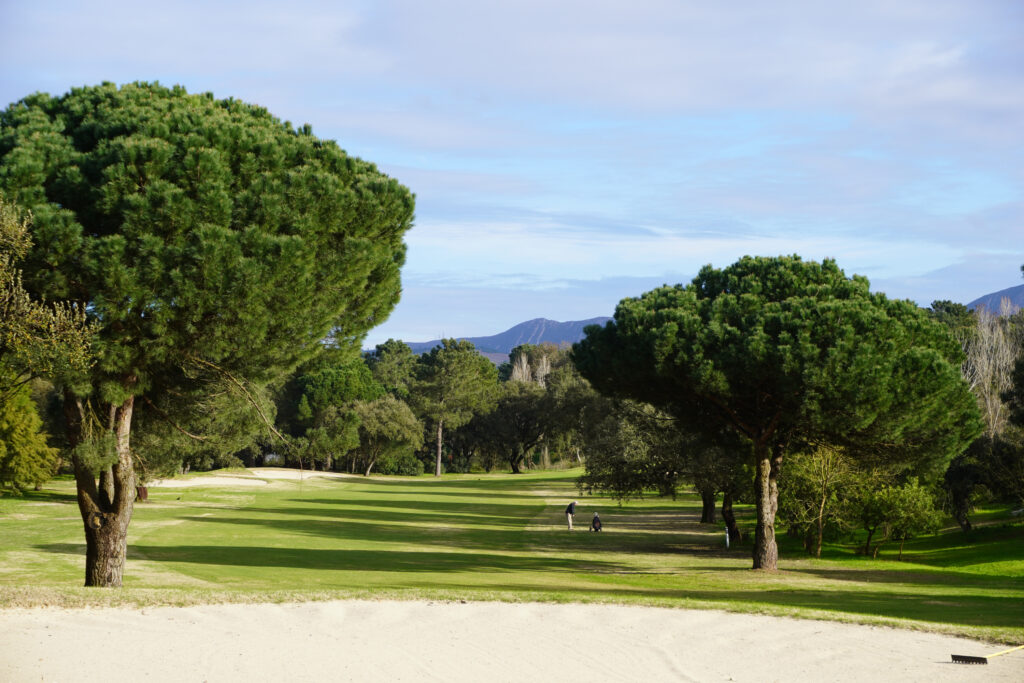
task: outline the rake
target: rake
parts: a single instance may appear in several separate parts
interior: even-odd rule
[[[955,654],[951,655],[953,663],[970,664],[988,664],[988,659],[1019,650],[1024,649],[1024,645],[1022,645],[985,656],[979,656],[959,655]]]

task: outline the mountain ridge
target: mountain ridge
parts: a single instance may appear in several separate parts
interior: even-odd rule
[[[596,317],[584,320],[560,322],[544,318],[537,318],[520,323],[505,331],[494,335],[472,337],[458,336],[454,339],[470,341],[481,354],[499,362],[505,361],[513,348],[522,344],[531,344],[552,343],[556,345],[571,344],[583,339],[583,329],[590,325],[604,325],[611,317]],[[441,339],[424,342],[404,342],[417,354],[422,354],[441,344]]]
[[[470,341],[480,353],[496,363],[504,362],[513,348],[522,344],[552,343],[556,345],[570,345],[582,339],[584,328],[590,325],[603,325],[613,318],[606,316],[601,316],[583,320],[562,322],[543,318],[535,318],[518,324],[502,332],[492,335],[470,337],[457,335],[454,339]],[[1024,307],[1024,285],[1019,285],[980,296],[966,305],[971,311],[982,305],[995,313],[1000,310],[1000,303],[1003,298],[1008,298],[1016,311]],[[441,338],[425,342],[404,342],[418,355],[425,353],[442,343]]]
[[[999,313],[1001,309],[1001,300],[1006,297],[1016,309],[1024,308],[1024,285],[1017,286],[1008,288],[981,296],[967,304],[968,309],[973,310],[981,306],[994,313]]]

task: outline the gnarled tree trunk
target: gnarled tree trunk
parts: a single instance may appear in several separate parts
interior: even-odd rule
[[[136,496],[135,478],[129,440],[134,398],[130,396],[122,405],[112,407],[111,426],[116,436],[116,462],[107,470],[101,473],[99,483],[92,471],[78,457],[74,458],[78,505],[83,519],[87,547],[86,558],[85,586],[118,587],[122,585],[127,543],[127,530],[132,516],[134,500]],[[65,413],[71,445],[76,447],[84,438],[84,410],[80,401],[67,394],[65,402]]]
[[[753,569],[777,570],[778,550],[775,535],[774,523],[778,507],[778,485],[777,480],[782,458],[781,449],[771,449],[762,441],[755,443],[755,491],[757,522],[755,532],[753,559]]]
[[[521,464],[524,458],[524,454],[520,448],[514,446],[508,451],[509,455],[509,462],[512,474],[518,474],[522,473]]]

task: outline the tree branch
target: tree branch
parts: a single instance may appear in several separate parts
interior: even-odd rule
[[[159,408],[146,396],[142,396],[143,401],[155,411],[162,419],[179,432],[188,437],[197,441],[205,441],[210,437],[201,436],[190,433],[175,422],[163,411]]]
[[[210,368],[221,374],[234,384],[245,396],[269,430],[283,442],[287,444],[288,440],[276,429],[266,416],[263,411],[253,397],[239,380],[235,378],[232,374],[215,364],[204,359],[192,356],[192,361]]]

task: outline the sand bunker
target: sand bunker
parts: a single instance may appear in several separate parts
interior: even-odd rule
[[[281,468],[252,468],[248,470],[255,476],[245,476],[218,474],[195,476],[189,478],[175,479],[159,479],[148,484],[149,487],[183,488],[209,486],[237,486],[241,487],[262,486],[266,485],[268,480],[309,480],[315,478],[328,478],[332,479],[347,478],[355,476],[350,474]]]
[[[241,487],[264,486],[268,484],[265,480],[253,477],[247,477],[224,475],[208,475],[181,479],[164,479],[156,480],[147,484],[148,487],[182,488],[212,486],[236,486]]]
[[[288,468],[249,468],[255,475],[267,479],[273,479],[296,480],[302,479],[306,480],[319,477],[335,479],[355,477],[352,475],[343,473],[303,470]]]
[[[65,610],[48,609],[0,611],[0,681],[212,681],[473,681],[724,681],[1024,681],[1024,652],[996,658],[987,666],[952,665],[949,654],[987,654],[1004,648],[953,637],[877,627],[718,612],[601,605],[341,601],[277,605],[228,605],[175,608]],[[106,648],[112,653],[131,653],[123,666],[96,656]]]

